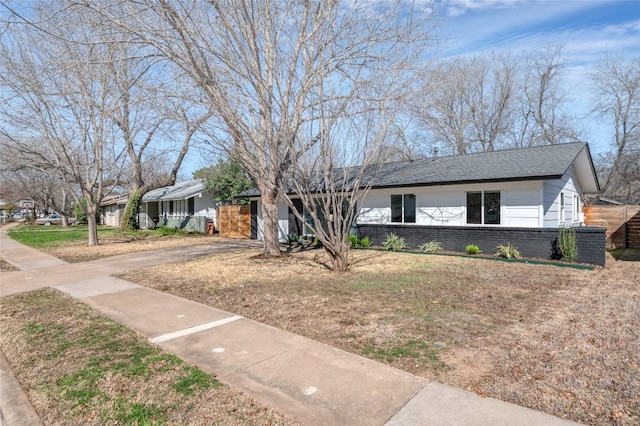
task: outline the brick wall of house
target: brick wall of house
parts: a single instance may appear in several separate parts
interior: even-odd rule
[[[484,253],[491,254],[496,253],[496,245],[505,245],[509,243],[518,248],[523,257],[549,259],[558,259],[557,241],[559,233],[559,228],[519,228],[497,227],[470,227],[399,225],[383,225],[363,224],[358,226],[358,234],[360,238],[369,237],[373,245],[382,245],[388,233],[394,233],[405,238],[408,247],[414,249],[431,240],[438,240],[442,245],[444,250],[463,252],[468,244],[477,244]],[[576,239],[578,247],[578,263],[582,263],[603,266],[605,262],[605,228],[595,227],[577,227],[576,232]]]

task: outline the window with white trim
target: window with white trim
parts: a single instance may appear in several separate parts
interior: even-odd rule
[[[564,192],[561,192],[560,195],[559,214],[559,222],[563,223],[564,221],[565,223],[565,196]]]
[[[416,223],[416,194],[399,194],[397,195],[391,195],[391,222],[396,223]]]
[[[499,225],[501,222],[501,195],[500,191],[470,191],[466,193],[466,202],[467,224],[495,224]]]
[[[579,196],[577,195],[578,194],[574,195],[574,216],[573,218],[574,222],[580,222],[580,215],[581,211],[580,200]]]

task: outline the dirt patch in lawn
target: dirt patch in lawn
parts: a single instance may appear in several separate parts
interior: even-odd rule
[[[44,290],[3,298],[0,320],[0,346],[33,406],[45,425],[166,424],[223,424],[228,425],[263,424],[295,424],[274,411],[250,398],[223,385],[212,376],[187,364],[133,332],[98,314],[86,306],[52,289]]]
[[[640,378],[637,373],[640,361],[640,298],[639,293],[640,263],[610,261],[607,267],[595,271],[464,258],[366,251],[355,251],[355,266],[349,273],[337,274],[327,270],[328,260],[320,249],[291,255],[282,259],[258,258],[259,250],[221,254],[181,264],[165,265],[127,273],[126,279],[251,318],[394,366],[422,376],[578,421],[593,424],[637,424],[640,420]]]

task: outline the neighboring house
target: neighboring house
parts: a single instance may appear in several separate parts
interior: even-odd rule
[[[434,239],[440,241],[446,250],[463,251],[467,244],[478,244],[485,253],[494,253],[496,245],[511,243],[520,249],[524,256],[548,258],[558,257],[555,246],[559,227],[576,227],[580,256],[578,260],[587,263],[604,264],[604,233],[602,228],[585,228],[582,210],[585,194],[597,194],[599,186],[588,145],[584,143],[562,144],[415,160],[384,164],[373,180],[370,190],[357,210],[355,223],[359,237],[369,236],[374,244],[379,244],[392,232],[404,237],[412,248]],[[279,207],[280,239],[284,241],[289,233],[302,228],[291,217],[288,207],[282,202]],[[254,228],[251,234],[259,239],[263,238],[259,193],[245,192],[245,196],[251,196]]]
[[[207,231],[207,222],[216,222],[216,204],[213,193],[204,190],[204,186],[202,180],[190,180],[150,191],[143,195],[142,200],[141,212],[139,216],[139,224],[141,228],[169,227],[204,233]]]
[[[104,225],[116,227],[120,227],[121,222],[128,199],[128,195],[112,195],[104,198],[100,205],[101,211],[101,223]]]

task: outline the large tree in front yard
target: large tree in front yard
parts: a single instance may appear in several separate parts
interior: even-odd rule
[[[383,83],[399,88],[404,82],[383,77],[401,75],[394,70],[409,66],[420,58],[427,40],[428,12],[399,1],[375,3],[367,2],[272,0],[263,1],[233,0],[222,2],[203,2],[199,0],[120,2],[87,1],[86,6],[106,17],[122,30],[153,47],[188,74],[213,111],[214,118],[207,123],[211,140],[227,152],[235,154],[261,194],[265,255],[279,255],[277,206],[282,186],[298,159],[317,144],[327,127],[320,119],[363,113],[345,101],[360,102],[363,108],[375,108],[375,104],[366,102],[373,96],[377,97],[376,87]]]
[[[3,155],[15,165],[47,173],[60,179],[78,205],[85,206],[89,229],[88,245],[98,245],[96,213],[103,196],[109,191],[106,180],[117,180],[124,157],[122,147],[117,145],[111,113],[117,100],[112,97],[111,85],[113,80],[111,73],[104,65],[113,52],[112,46],[97,39],[96,28],[73,14],[50,16],[45,12],[36,11],[29,21],[20,15],[1,36],[0,58],[1,110],[4,117],[1,130]]]

